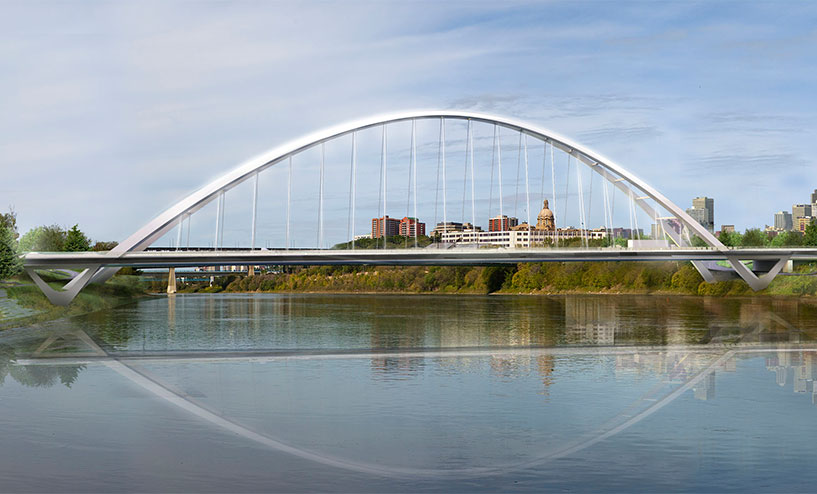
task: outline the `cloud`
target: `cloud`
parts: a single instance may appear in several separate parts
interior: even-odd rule
[[[728,154],[724,153],[701,157],[691,163],[688,168],[687,173],[696,174],[702,171],[743,172],[753,172],[776,173],[781,167],[796,168],[810,166],[808,161],[796,155],[790,154]]]

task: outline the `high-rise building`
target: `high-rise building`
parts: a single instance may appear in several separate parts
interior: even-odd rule
[[[400,220],[393,218],[387,216],[372,219],[372,238],[380,238],[384,236],[395,236],[399,234],[400,224]]]
[[[505,215],[499,215],[489,219],[489,231],[510,231],[512,227],[516,227],[519,223],[518,219],[514,217],[509,217]]]
[[[796,231],[803,233],[805,232],[806,228],[814,219],[810,216],[801,217],[797,218],[794,226]]]
[[[814,189],[814,191],[811,195],[811,203],[813,204],[817,203],[817,189]]]
[[[774,229],[780,231],[789,231],[793,229],[793,219],[792,214],[786,211],[780,211],[774,214]]]
[[[812,209],[812,204],[794,204],[792,207],[792,218],[794,225],[797,225],[800,218],[811,217],[813,212]]]
[[[692,208],[687,209],[686,211],[689,215],[710,232],[714,232],[714,199],[703,196],[705,197],[695,197],[692,202]]]
[[[721,228],[721,233],[735,233],[735,225],[722,225]]]
[[[412,237],[416,235],[421,236],[425,235],[425,223],[417,221],[417,218],[409,217],[405,217],[400,220],[399,227],[399,235],[404,236],[408,236]]]

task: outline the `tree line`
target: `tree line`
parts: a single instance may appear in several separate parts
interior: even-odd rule
[[[7,279],[18,274],[22,271],[22,261],[19,254],[30,252],[70,252],[93,251],[107,251],[116,246],[117,242],[98,241],[94,242],[75,224],[69,229],[56,224],[32,228],[24,234],[20,236],[17,225],[17,215],[12,207],[7,213],[0,213],[0,280]]]
[[[808,246],[817,246],[817,223],[813,219],[803,233],[796,231],[783,231],[772,237],[767,234],[758,228],[748,229],[742,234],[738,232],[721,232],[717,238],[726,246],[733,247],[785,247]]]

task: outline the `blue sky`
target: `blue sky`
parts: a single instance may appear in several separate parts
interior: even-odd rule
[[[617,161],[685,208],[699,194],[716,198],[716,224],[735,223],[740,229],[772,223],[773,212],[807,200],[817,181],[813,158],[817,149],[814,89],[817,85],[817,4],[810,2],[313,2],[2,2],[0,14],[0,206],[14,205],[22,231],[40,224],[80,225],[93,239],[121,240],[183,196],[253,155],[314,130],[372,114],[419,108],[480,110],[521,118],[564,134]]]

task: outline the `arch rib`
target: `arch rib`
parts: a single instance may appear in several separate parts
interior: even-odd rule
[[[413,111],[380,116],[354,121],[311,134],[277,147],[253,158],[191,194],[156,217],[117,246],[112,252],[122,252],[142,250],[175,226],[183,215],[195,212],[217,197],[220,192],[225,192],[253,177],[256,172],[262,171],[294,155],[330,140],[373,127],[403,121],[440,118],[466,120],[498,125],[545,141],[570,154],[597,172],[604,171],[602,176],[618,187],[627,191],[625,181],[645,194],[637,200],[642,208],[648,207],[643,196],[649,197],[669,211],[709,245],[719,249],[724,247],[712,234],[692,218],[683,210],[645,182],[611,160],[552,131],[514,119],[481,113],[457,111]]]

